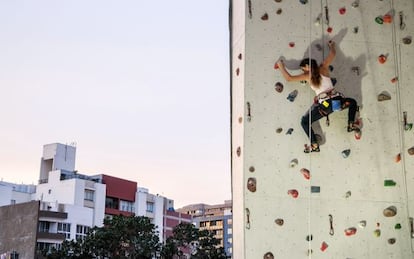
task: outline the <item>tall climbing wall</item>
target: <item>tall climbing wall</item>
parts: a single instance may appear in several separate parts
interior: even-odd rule
[[[414,0],[378,0],[366,1],[350,0],[322,1],[290,0],[233,0],[230,5],[231,44],[232,138],[233,245],[233,254],[235,259],[246,258],[346,258],[350,259],[387,258],[414,258],[414,128],[414,45],[411,41],[414,34]],[[304,57],[314,58],[320,63],[328,54],[328,40],[336,41],[337,52],[329,72],[336,81],[336,89],[357,101],[359,106],[358,119],[362,132],[360,136],[347,131],[347,110],[335,112],[329,116],[329,127],[324,117],[313,125],[320,143],[321,152],[303,153],[304,145],[310,142],[301,127],[301,118],[312,104],[314,95],[307,82],[286,82],[275,64],[282,57],[290,74],[300,74],[299,63]]]

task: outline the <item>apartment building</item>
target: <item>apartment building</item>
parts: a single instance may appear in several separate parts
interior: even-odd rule
[[[188,205],[184,207],[176,210],[179,212],[192,216],[193,220],[192,221],[195,226],[201,230],[208,230],[213,232],[215,237],[220,241],[220,246],[224,248],[227,256],[231,259],[232,253],[232,202],[226,200],[224,204],[211,205],[203,204],[196,204]]]
[[[8,224],[4,219],[9,211],[13,211],[14,218],[18,219],[25,206],[31,206],[32,219],[36,219],[37,230],[32,233],[36,240],[33,244],[35,251],[49,250],[53,247],[58,248],[64,240],[83,238],[88,233],[89,229],[95,226],[101,227],[105,217],[110,217],[114,215],[135,216],[148,216],[159,232],[160,242],[164,241],[174,226],[181,222],[191,222],[191,216],[174,212],[174,201],[158,195],[151,194],[147,188],[138,187],[137,182],[124,179],[104,174],[92,175],[86,175],[75,170],[76,147],[62,144],[56,143],[44,146],[42,155],[38,185],[23,185],[0,182],[0,204],[0,208],[5,214],[0,214],[0,221],[3,225]],[[0,231],[3,235],[0,239],[0,255],[22,250],[13,245],[5,247],[1,246],[8,237],[14,235],[13,229],[4,228],[0,227]],[[34,256],[27,256],[22,258],[31,258]]]

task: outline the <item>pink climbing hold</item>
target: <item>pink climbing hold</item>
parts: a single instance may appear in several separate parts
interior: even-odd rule
[[[289,190],[288,191],[288,195],[290,195],[294,198],[297,198],[299,194],[297,190],[293,189]]]
[[[304,168],[300,169],[300,171],[304,177],[305,179],[309,180],[310,178],[310,171],[308,169]]]

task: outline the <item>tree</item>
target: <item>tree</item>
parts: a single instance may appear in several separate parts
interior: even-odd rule
[[[125,258],[150,259],[158,255],[161,247],[155,225],[151,223],[149,218],[141,216],[133,217],[115,216],[111,219],[105,219],[103,227],[93,227],[84,240],[71,241],[62,243],[62,247],[59,251],[53,252],[47,257],[51,259],[56,258],[111,258],[118,259]]]
[[[193,224],[185,223],[179,223],[173,230],[173,235],[167,239],[165,244],[161,252],[162,257],[166,259],[175,258],[185,253],[191,254],[191,258],[196,259],[204,259],[208,258],[215,259],[223,259],[227,258],[223,248],[218,246],[220,242],[214,236],[213,232],[206,230],[200,230],[196,228]]]

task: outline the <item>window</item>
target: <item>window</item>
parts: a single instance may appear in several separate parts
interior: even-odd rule
[[[210,224],[210,226],[216,226],[217,225],[217,221],[211,221]]]
[[[154,203],[152,202],[147,202],[147,207],[146,211],[149,212],[154,212]]]
[[[71,224],[69,223],[58,223],[57,233],[61,233],[66,235],[65,236],[66,239],[70,239],[70,232]]]
[[[106,208],[119,209],[119,200],[115,198],[107,197],[106,198],[105,206]]]
[[[44,232],[48,233],[50,228],[50,222],[44,221],[39,221],[39,226],[38,231],[40,232]]]
[[[12,205],[16,204],[16,200],[12,199],[11,201],[11,205]]]
[[[76,230],[76,240],[81,239],[79,240],[84,240],[84,239],[87,235],[90,230],[90,227],[81,225],[77,225]]]
[[[200,227],[206,227],[206,222],[200,222]]]
[[[120,203],[120,210],[122,211],[133,212],[131,213],[135,212],[134,203],[129,201],[125,201],[121,200]]]
[[[84,196],[85,194],[84,200],[93,201],[94,201],[94,191],[92,190],[85,189]]]

